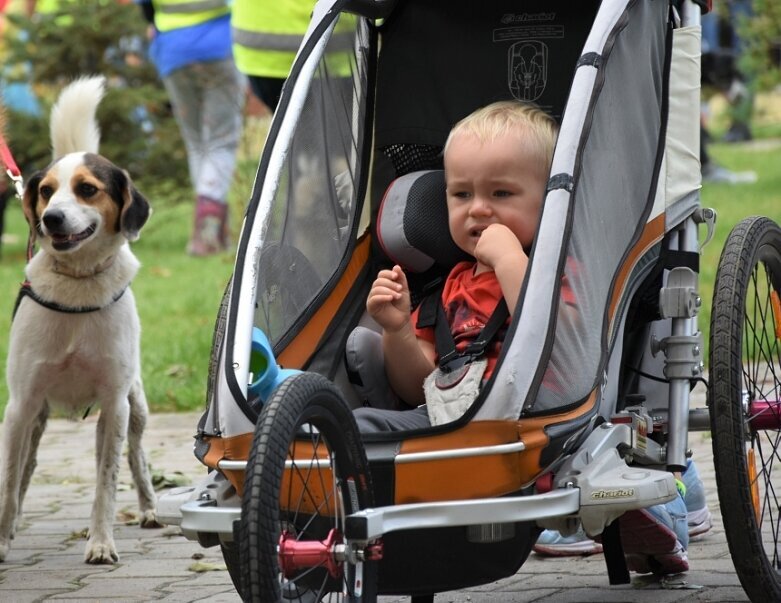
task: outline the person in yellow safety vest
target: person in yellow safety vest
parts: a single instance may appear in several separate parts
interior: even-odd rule
[[[31,16],[36,13],[52,14],[58,11],[63,3],[62,0],[26,0],[25,3],[27,16]]]
[[[238,69],[247,76],[253,93],[274,112],[277,106],[284,82],[288,75],[295,56],[309,24],[315,0],[233,0],[232,19],[233,53]]]
[[[236,154],[241,136],[243,108],[246,91],[246,79],[236,70],[231,51],[229,0],[136,0],[147,20],[154,25],[150,53],[168,93],[186,147],[190,177],[196,194],[196,201],[193,231],[187,250],[193,256],[211,255],[226,250],[229,245],[227,199],[236,164]]]
[[[71,15],[67,14],[68,6],[74,0],[25,0],[25,8],[27,16],[32,18],[36,15],[57,15],[55,19],[55,24],[59,26],[68,26],[72,24],[72,19]]]

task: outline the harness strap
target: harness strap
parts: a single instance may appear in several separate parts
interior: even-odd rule
[[[434,326],[436,346],[439,357],[439,367],[446,372],[469,363],[475,359],[484,355],[488,346],[496,336],[509,316],[508,306],[503,298],[499,301],[495,309],[483,328],[473,341],[469,343],[461,354],[457,351],[455,342],[446,317],[443,305],[439,296],[436,324]]]
[[[128,287],[125,287],[119,291],[106,306],[67,306],[54,302],[47,301],[34,292],[29,282],[27,281],[22,284],[13,309],[12,317],[12,321],[23,298],[28,297],[40,305],[48,309],[58,312],[70,314],[78,314],[95,312],[104,308],[118,301],[124,294]]]

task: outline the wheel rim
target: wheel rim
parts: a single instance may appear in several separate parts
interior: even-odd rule
[[[348,589],[347,574],[344,570],[344,556],[337,551],[343,550],[343,534],[346,515],[342,490],[349,485],[342,483],[333,467],[336,461],[326,436],[311,424],[303,424],[299,430],[301,436],[293,441],[289,446],[280,496],[280,526],[278,554],[280,572],[279,577],[283,601],[339,601]]]
[[[778,552],[781,533],[781,482],[773,473],[774,464],[781,463],[781,359],[779,339],[781,332],[781,306],[778,302],[778,281],[781,271],[774,263],[778,257],[773,253],[761,258],[755,265],[750,278],[746,298],[742,347],[743,404],[745,413],[746,457],[751,499],[766,556],[776,570],[781,570],[781,557]]]
[[[347,547],[343,536],[347,518],[355,512],[373,505],[369,467],[352,412],[332,383],[320,375],[305,372],[286,379],[264,405],[255,429],[242,496],[241,529],[239,533],[242,572],[241,589],[245,600],[277,602],[371,601],[375,598],[378,554],[371,547],[353,552]]]

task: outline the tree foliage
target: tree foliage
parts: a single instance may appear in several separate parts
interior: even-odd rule
[[[745,50],[740,60],[741,70],[750,76],[759,90],[770,90],[781,83],[781,3],[777,0],[752,0],[752,16],[737,24],[739,34],[745,46]]]
[[[50,163],[48,116],[50,108],[63,86],[79,76],[101,74],[107,78],[108,91],[98,110],[98,120],[102,131],[101,153],[128,171],[139,186],[153,186],[164,179],[173,180],[182,188],[188,187],[185,149],[164,90],[153,66],[146,58],[146,25],[137,6],[106,0],[81,0],[61,3],[60,13],[35,14],[31,20],[19,15],[9,16],[12,26],[7,33],[6,80],[29,81],[42,109],[38,114],[9,111],[8,135],[19,163],[29,169],[36,169]]]

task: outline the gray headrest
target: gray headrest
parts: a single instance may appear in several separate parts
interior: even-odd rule
[[[444,173],[441,169],[409,173],[394,180],[387,189],[379,210],[376,231],[379,244],[388,257],[392,261],[413,272],[425,272],[436,264],[447,270],[460,261],[473,259],[454,244],[449,232]]]

